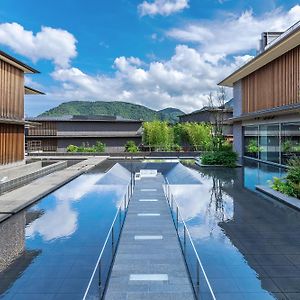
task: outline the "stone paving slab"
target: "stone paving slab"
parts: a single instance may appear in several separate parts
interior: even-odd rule
[[[136,183],[132,199],[129,205],[128,211],[111,274],[105,298],[106,300],[121,299],[186,299],[184,300],[194,299],[193,291],[181,251],[176,232],[165,196],[163,190],[164,178],[160,174],[154,178],[143,178]],[[157,278],[164,278],[167,274],[168,280],[144,280],[140,281],[130,280],[130,275],[148,275],[152,276],[157,273]],[[152,236],[160,235],[164,238],[155,240],[135,240],[135,235]],[[139,213],[144,213],[161,214],[158,216],[138,216]],[[138,199],[157,199],[157,202],[142,202]],[[156,191],[142,191],[142,189],[156,189]],[[131,278],[140,277],[138,276],[132,276]]]
[[[11,214],[1,213],[0,214],[0,222],[4,221],[5,220],[11,216]]]
[[[10,214],[14,214],[18,212],[28,206],[75,178],[91,169],[102,162],[108,158],[106,157],[92,157],[68,168],[52,173],[51,174],[38,179],[25,186],[19,188],[10,192],[4,194],[0,196],[0,213]],[[5,216],[1,217],[0,215],[0,221],[3,221]]]

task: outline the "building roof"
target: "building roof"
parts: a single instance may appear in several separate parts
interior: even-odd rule
[[[300,45],[300,21],[292,26],[277,38],[275,39],[266,46],[264,51],[242,66],[220,82],[218,85],[232,87],[234,83],[241,79],[245,77],[269,63],[287,52]]]
[[[228,112],[232,112],[233,110],[233,99],[231,99],[225,103],[224,106],[225,107],[219,107],[205,106],[200,109],[187,114],[180,115],[177,117],[182,117],[189,116],[204,112],[212,112],[219,111]]]
[[[60,117],[54,116],[44,116],[29,118],[26,119],[29,121],[37,122],[42,121],[47,121],[60,122],[58,121],[67,122],[133,122],[140,123],[143,121],[141,120],[136,120],[123,118],[119,116],[96,115],[85,116],[81,115],[80,115],[66,115],[62,116],[58,116]]]
[[[284,114],[300,114],[300,103],[296,103],[298,104],[285,105],[285,106],[276,107],[269,109],[259,111],[250,113],[247,113],[237,117],[230,118],[227,122],[234,123],[232,122],[236,122],[258,118],[264,118],[276,116]]]
[[[40,73],[40,72],[33,68],[20,61],[4,52],[0,50],[0,60],[2,60],[14,66],[19,69],[20,69],[25,73]]]
[[[26,96],[27,95],[45,95],[45,93],[30,87],[26,86],[24,86]]]

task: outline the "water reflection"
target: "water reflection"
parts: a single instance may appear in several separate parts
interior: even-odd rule
[[[180,210],[184,217],[209,278],[218,299],[286,299],[290,292],[294,291],[293,299],[300,299],[300,283],[300,243],[297,237],[300,227],[299,213],[289,208],[267,200],[244,187],[244,173],[242,168],[229,170],[221,169],[203,168],[198,170],[202,177],[202,185],[198,185],[192,191],[190,186],[181,185],[172,187],[176,199],[180,206]]]
[[[46,297],[53,298],[57,296],[64,299],[64,295],[72,294],[72,299],[81,299],[100,252],[107,233],[112,222],[120,202],[123,198],[130,179],[130,172],[117,166],[105,174],[100,174],[94,171],[90,174],[84,174],[61,188],[45,197],[35,205],[30,208],[19,213],[0,224],[0,298],[9,299],[13,298],[40,299]]]

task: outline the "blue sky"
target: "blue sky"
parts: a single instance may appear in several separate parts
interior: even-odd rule
[[[206,103],[209,92],[216,92],[216,83],[254,55],[262,31],[283,31],[300,19],[300,6],[294,1],[254,0],[250,1],[216,0],[118,0],[111,1],[83,0],[32,0],[26,1],[2,0],[0,10],[0,48],[41,71],[40,75],[30,75],[25,78],[27,84],[46,92],[47,96],[26,96],[26,115],[34,116],[65,101],[80,100],[118,100],[143,104],[155,109],[159,109],[171,106],[180,108],[187,112],[201,108]]]

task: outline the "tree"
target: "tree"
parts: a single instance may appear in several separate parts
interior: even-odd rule
[[[213,147],[220,150],[221,149],[224,142],[224,113],[226,110],[225,106],[226,98],[226,92],[224,87],[220,87],[217,93],[216,98],[211,91],[208,97],[208,101],[209,105],[213,112],[212,128],[213,142]]]

